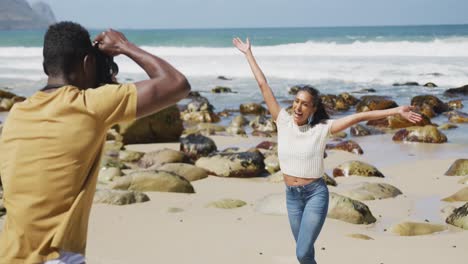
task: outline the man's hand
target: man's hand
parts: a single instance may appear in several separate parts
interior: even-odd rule
[[[104,53],[110,56],[117,56],[126,52],[129,44],[129,42],[125,36],[120,32],[111,29],[108,30],[101,33],[95,38],[94,42],[98,44],[98,48]]]
[[[413,106],[401,106],[399,107],[398,108],[398,113],[403,117],[409,121],[413,123],[416,123],[422,120],[422,119],[421,115],[412,111],[414,108]]]

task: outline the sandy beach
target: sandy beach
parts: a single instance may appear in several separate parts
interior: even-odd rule
[[[255,211],[257,203],[264,197],[271,194],[284,194],[284,183],[272,183],[263,178],[240,179],[209,176],[208,178],[192,182],[196,193],[190,194],[147,192],[151,201],[143,203],[121,206],[94,204],[90,221],[87,257],[89,264],[155,263],[295,263],[295,246],[286,215],[266,215]],[[398,236],[388,231],[391,225],[406,221],[427,222],[445,225],[445,218],[441,210],[448,205],[459,207],[463,202],[452,203],[440,202],[441,199],[461,189],[464,185],[457,183],[460,177],[449,177],[443,175],[456,158],[466,152],[468,145],[396,144],[384,136],[372,136],[357,139],[366,153],[360,156],[342,151],[330,151],[326,163],[326,169],[329,173],[335,166],[348,160],[364,160],[376,166],[386,177],[382,179],[369,177],[337,177],[338,187],[329,186],[330,191],[339,193],[361,182],[385,182],[398,187],[404,194],[393,198],[365,202],[377,219],[376,223],[368,225],[356,225],[328,218],[316,244],[317,262],[322,263],[462,263],[468,256],[468,232],[450,225],[446,231],[422,236]],[[252,147],[266,139],[251,137],[247,138],[235,137],[212,136],[219,148],[234,146]],[[246,206],[234,209],[207,208],[207,203],[224,198],[238,199],[248,202]],[[179,144],[175,143],[132,145],[127,149],[142,151],[151,151],[163,148],[179,149]],[[368,235],[374,240],[364,240],[348,237],[351,233]],[[180,208],[179,212],[170,212],[170,208]],[[384,140],[386,144],[371,144]],[[367,146],[380,146],[372,148]]]

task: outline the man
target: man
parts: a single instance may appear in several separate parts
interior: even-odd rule
[[[4,191],[4,205],[7,211],[4,227],[0,237],[0,264],[31,263],[84,263],[88,222],[91,205],[95,191],[101,153],[108,129],[118,122],[129,121],[158,111],[186,97],[191,88],[185,77],[165,61],[148,53],[129,42],[123,34],[111,29],[98,35],[95,40],[101,52],[111,56],[125,55],[137,63],[148,74],[149,79],[132,84],[106,85],[93,89],[97,86],[96,73],[96,54],[86,29],[72,22],[63,22],[50,26],[45,36],[43,51],[45,72],[48,76],[47,86],[23,102],[15,104],[4,125],[0,145],[0,170]]]

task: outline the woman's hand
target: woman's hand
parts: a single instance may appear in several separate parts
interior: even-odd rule
[[[398,113],[404,118],[413,123],[416,123],[421,121],[422,120],[422,116],[419,114],[412,111],[415,108],[412,106],[401,106],[399,107],[398,108]]]
[[[251,45],[249,39],[250,38],[246,38],[246,42],[245,43],[239,38],[233,38],[233,43],[235,47],[243,53],[246,54],[246,53],[251,51]]]

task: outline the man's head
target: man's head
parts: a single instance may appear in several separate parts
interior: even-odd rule
[[[67,82],[67,84],[72,84],[82,88],[96,87],[96,67],[95,58],[92,45],[88,31],[80,25],[72,22],[60,22],[50,26],[45,35],[44,39],[43,54],[44,60],[43,65],[45,73],[51,78],[59,78]]]

